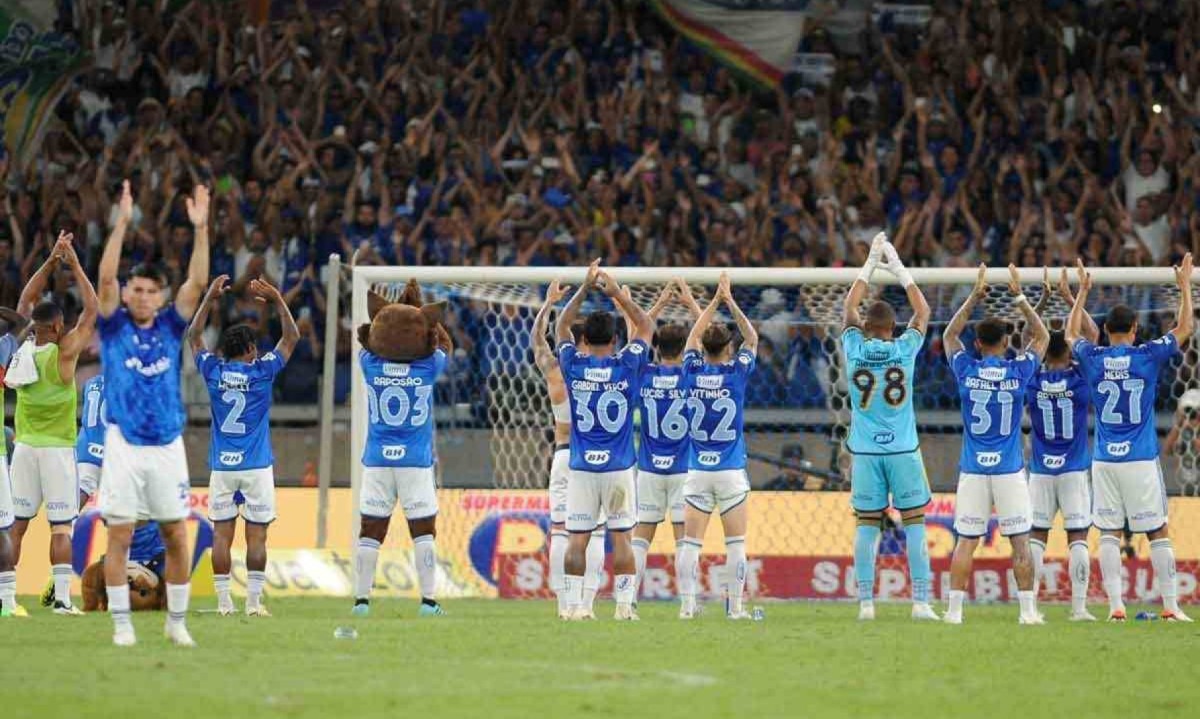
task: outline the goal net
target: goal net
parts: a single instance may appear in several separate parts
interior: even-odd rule
[[[546,286],[555,276],[574,287],[583,279],[585,268],[359,267],[353,271],[353,325],[367,322],[367,290],[395,299],[410,277],[420,281],[428,301],[448,302],[447,325],[454,339],[454,358],[435,389],[442,586],[446,595],[546,597],[546,538],[549,525],[547,483],[554,442],[552,413],[544,383],[533,362],[531,329]],[[854,518],[849,505],[850,456],[843,445],[850,421],[846,374],[839,344],[843,300],[857,269],[730,269],[735,298],[760,330],[759,361],[747,393],[746,432],[751,482],[748,591],[753,595],[786,598],[848,598],[854,595],[852,548]],[[914,398],[925,465],[935,498],[928,510],[930,547],[939,595],[945,591],[953,534],[954,492],[962,426],[955,381],[942,351],[942,331],[975,282],[975,269],[916,269],[912,271],[934,311],[914,380]],[[1088,310],[1102,323],[1104,309],[1123,302],[1138,311],[1142,337],[1157,336],[1173,326],[1178,298],[1170,268],[1096,269]],[[642,307],[650,308],[666,281],[682,275],[702,305],[715,289],[720,269],[617,268],[610,271]],[[1156,426],[1164,439],[1175,423],[1179,407],[1200,409],[1200,393],[1184,394],[1195,385],[1197,350],[1192,342],[1158,386]],[[1200,422],[1179,414],[1185,440],[1162,461],[1171,499],[1197,494]],[[979,556],[973,586],[977,598],[1005,600],[1016,596],[1007,560],[1007,543],[993,530]],[[881,541],[878,590],[884,599],[908,596],[902,527],[889,520]],[[661,526],[652,546],[642,597],[673,597],[671,531]],[[1007,270],[990,269],[991,291],[974,315],[1010,319],[1015,344],[1019,343],[1023,325],[1007,288]],[[1052,533],[1045,592],[1050,599],[1067,596],[1066,548],[1061,532]],[[710,529],[703,552],[703,587],[713,596],[720,592],[723,549],[719,527]],[[352,457],[359,458],[365,435],[366,401],[357,360],[353,365]],[[902,289],[880,270],[868,299],[885,298],[897,309],[900,323],[912,316]],[[395,571],[411,580],[404,558],[411,545],[398,515],[386,547],[395,551]],[[1061,327],[1070,308],[1053,288],[1042,312],[1052,329]],[[1176,538],[1183,568],[1200,556],[1200,529]],[[1041,268],[1021,270],[1024,293],[1036,304],[1044,293]],[[690,323],[690,317],[678,302],[667,309],[659,323]],[[1129,571],[1136,572],[1146,548],[1134,540]],[[595,292],[584,309],[612,309],[606,297]],[[356,509],[360,469],[355,460],[351,474]]]

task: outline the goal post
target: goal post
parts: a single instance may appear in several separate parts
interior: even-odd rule
[[[357,266],[351,272],[351,538],[357,537],[361,458],[366,432],[366,399],[355,328],[367,321],[368,290],[395,298],[410,278],[420,282],[427,301],[445,300],[456,352],[435,395],[439,486],[463,506],[442,509],[438,540],[467,547],[473,567],[493,587],[483,595],[522,596],[523,587],[534,587],[533,569],[486,553],[510,540],[514,553],[542,551],[537,533],[505,535],[505,529],[456,526],[458,512],[472,502],[496,502],[497,512],[543,529],[549,524],[531,503],[546,486],[553,447],[553,420],[543,382],[532,363],[529,330],[547,285],[556,278],[574,288],[586,277],[587,267],[545,267]],[[745,417],[753,487],[780,489],[752,499],[755,525],[751,556],[762,555],[763,585],[751,589],[772,596],[811,596],[811,587],[795,588],[771,572],[799,571],[840,599],[849,595],[845,575],[853,529],[848,507],[849,456],[843,445],[851,414],[839,343],[843,297],[860,272],[857,268],[717,268],[605,267],[616,281],[630,286],[636,303],[648,309],[664,285],[678,276],[688,283],[702,305],[712,295],[722,271],[729,274],[736,299],[761,332],[760,361]],[[921,441],[935,494],[934,520],[951,511],[961,423],[956,389],[941,350],[941,332],[978,277],[976,267],[910,269],[931,303],[932,318],[915,379],[914,395]],[[1146,334],[1166,331],[1173,323],[1178,297],[1172,268],[1097,268],[1089,268],[1093,283],[1089,311],[1124,303],[1136,309]],[[1200,377],[1194,340],[1186,348],[1179,372],[1165,371],[1156,408],[1160,435],[1170,429],[1180,398]],[[1009,270],[991,266],[985,274],[991,289],[974,316],[992,315],[1009,320],[1016,337],[1022,319],[1007,289]],[[1200,483],[1200,456],[1191,462],[1163,459],[1172,495],[1195,493]],[[903,322],[910,313],[904,293],[893,276],[882,268],[875,273],[870,296],[889,299]],[[1043,267],[1018,269],[1025,294],[1036,303],[1042,296]],[[1070,309],[1054,290],[1043,316],[1059,328]],[[883,547],[881,566],[904,566],[903,551]],[[386,547],[406,548],[406,531],[395,521]],[[676,302],[660,319],[688,323],[690,316]],[[514,490],[512,501],[474,496],[492,490]],[[652,550],[667,555],[669,531],[661,530]],[[465,595],[475,593],[463,577],[447,577]],[[598,292],[584,310],[612,307]],[[813,558],[798,564],[778,561],[794,555]],[[1048,279],[1055,288],[1061,268],[1051,268]],[[1077,282],[1075,268],[1066,268],[1073,291]]]

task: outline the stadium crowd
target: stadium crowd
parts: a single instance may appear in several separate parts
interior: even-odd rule
[[[25,281],[47,255],[61,228],[74,233],[80,254],[93,274],[124,177],[134,181],[136,208],[127,262],[162,263],[176,287],[183,281],[192,238],[182,200],[196,182],[211,184],[214,196],[212,275],[229,273],[235,289],[213,327],[235,321],[268,324],[245,288],[259,276],[279,284],[300,323],[302,339],[279,389],[281,401],[315,401],[323,332],[323,282],[330,253],[370,264],[577,265],[599,255],[610,265],[825,267],[862,264],[870,237],[884,228],[909,266],[1068,265],[1078,256],[1095,265],[1165,265],[1200,247],[1200,7],[1198,0],[936,2],[924,23],[862,9],[812,9],[798,53],[833,60],[789,74],[778,89],[764,90],[744,82],[673,31],[644,4],[613,0],[273,2],[271,18],[257,17],[265,3],[193,1],[166,16],[147,0],[60,3],[59,30],[74,35],[91,60],[60,103],[37,160],[24,173],[6,172],[7,195],[0,209],[0,304],[11,307]],[[765,327],[751,403],[823,406],[830,352],[795,293],[767,289],[746,301]],[[456,346],[469,352],[493,323],[464,303],[455,319]],[[347,392],[348,321],[340,346],[339,396]],[[75,308],[69,274],[52,285],[56,300]],[[483,352],[473,363],[522,360]],[[487,375],[486,366],[473,366],[462,377]]]

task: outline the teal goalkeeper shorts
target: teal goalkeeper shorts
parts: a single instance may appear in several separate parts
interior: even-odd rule
[[[909,453],[878,455],[857,454],[853,456],[851,480],[852,506],[858,512],[878,512],[888,508],[891,494],[890,505],[900,511],[923,507],[931,501],[931,494],[921,453],[919,449]]]

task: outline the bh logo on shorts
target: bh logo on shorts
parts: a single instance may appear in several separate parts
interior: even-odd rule
[[[1107,450],[1109,454],[1115,457],[1119,457],[1127,455],[1131,449],[1131,443],[1127,441],[1125,442],[1107,443]]]
[[[1043,463],[1047,469],[1058,469],[1063,467],[1066,462],[1066,455],[1046,455],[1043,459]]]
[[[403,445],[384,445],[381,451],[382,457],[386,460],[399,460],[405,458],[407,451],[407,447]]]
[[[220,463],[224,465],[235,465],[240,464],[243,460],[244,452],[236,451],[221,451],[219,457]]]
[[[609,450],[589,450],[585,452],[584,457],[585,462],[595,465],[601,465],[608,462],[611,454]]]
[[[713,466],[719,464],[721,460],[721,453],[708,451],[706,452],[700,452],[697,456],[697,460],[701,465],[708,466]]]
[[[652,463],[655,469],[666,470],[664,469],[669,469],[674,465],[675,457],[671,455],[652,455]]]
[[[1001,453],[997,452],[981,452],[976,454],[977,463],[982,467],[992,467],[1000,464],[1002,457]]]
[[[88,443],[87,447],[87,451],[89,455],[98,459],[103,459],[104,453],[104,445],[99,443]]]

